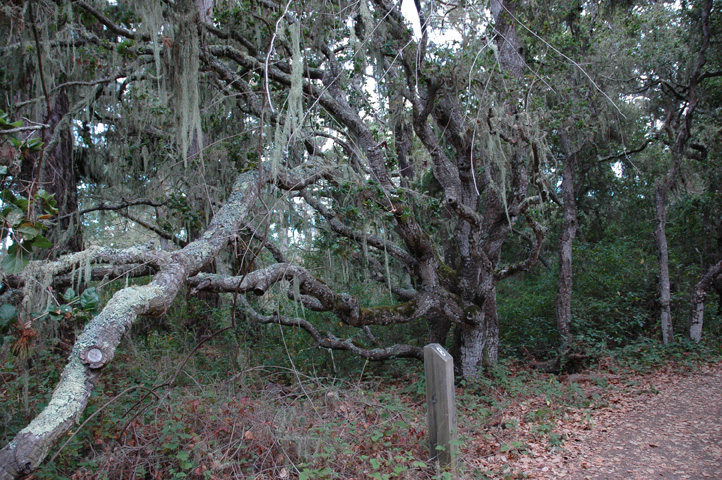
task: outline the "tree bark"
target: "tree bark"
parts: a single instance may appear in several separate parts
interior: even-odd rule
[[[719,274],[713,283],[713,287],[718,296],[718,315],[722,317],[722,274]]]
[[[698,343],[701,341],[703,324],[704,307],[704,303],[709,289],[713,283],[722,273],[722,259],[719,262],[711,267],[695,286],[693,290],[691,306],[691,312],[689,326],[689,336],[691,340]]]
[[[155,252],[155,261],[161,268],[149,285],[128,287],[115,294],[99,315],[89,322],[77,340],[67,364],[48,404],[37,417],[0,451],[0,480],[16,478],[29,474],[42,462],[55,442],[62,437],[77,423],[86,406],[103,366],[110,362],[121,339],[139,315],[161,315],[168,309],[188,277],[195,274],[212,261],[218,253],[241,227],[248,211],[256,201],[262,180],[256,171],[238,176],[228,200],[211,222],[202,237],[175,253]]]
[[[48,145],[51,151],[44,153],[45,158],[38,173],[40,188],[44,188],[49,193],[54,194],[57,202],[59,220],[53,231],[52,239],[55,243],[57,255],[79,251],[83,249],[82,233],[79,225],[74,223],[73,213],[78,212],[77,189],[77,177],[75,173],[73,157],[73,141],[70,127],[65,117],[69,113],[70,106],[68,97],[63,89],[56,95],[49,122],[51,135],[57,138],[57,143]]]
[[[571,316],[571,304],[573,289],[573,271],[572,264],[573,244],[577,228],[577,209],[575,195],[575,172],[577,157],[577,153],[573,151],[565,132],[562,132],[562,145],[566,155],[562,179],[563,219],[562,230],[558,248],[559,264],[559,272],[556,303],[556,318],[559,337],[562,352],[567,348],[569,340]]]
[[[69,98],[63,89],[55,97],[46,122],[48,126],[43,132],[44,151],[26,156],[23,160],[17,188],[22,191],[26,185],[30,185],[27,192],[28,197],[32,197],[37,191],[42,189],[55,196],[58,211],[57,222],[49,232],[48,238],[54,243],[53,259],[63,254],[82,250],[82,235],[80,226],[74,223],[78,209],[77,194],[77,179],[73,154],[73,139],[67,116],[70,109]]]
[[[672,168],[665,179],[657,185],[655,201],[656,225],[654,235],[657,245],[659,269],[659,284],[660,322],[662,333],[662,338],[663,344],[667,344],[673,340],[673,326],[671,312],[671,294],[669,272],[669,257],[666,233],[666,204],[667,196],[671,186],[676,179],[677,173],[679,169],[678,160],[674,159]]]
[[[488,367],[496,364],[498,357],[499,334],[498,317],[496,298],[496,287],[491,285],[480,307],[472,307],[467,313],[467,322],[457,327],[456,342],[454,349],[458,354],[458,365],[457,369],[462,378],[469,379],[478,376],[483,367]]]
[[[511,160],[514,196],[505,200],[500,192],[494,192],[494,188],[488,188],[485,209],[485,221],[481,231],[491,239],[476,255],[482,254],[482,261],[477,263],[472,271],[467,273],[466,278],[473,278],[474,274],[480,280],[481,286],[468,289],[475,292],[475,297],[482,300],[479,309],[472,318],[471,325],[462,327],[458,347],[460,354],[460,370],[464,378],[469,378],[478,374],[480,366],[495,364],[498,358],[499,333],[496,294],[496,283],[500,279],[495,272],[501,257],[501,247],[510,233],[513,216],[509,216],[508,212],[516,210],[527,194],[528,184],[525,171],[519,166],[525,163],[525,156],[520,148],[521,142],[516,141],[514,145],[515,152]],[[507,0],[492,0],[490,7],[494,18],[497,35],[495,39],[499,53],[500,67],[520,83],[522,81],[525,64],[512,16],[515,8],[515,2]],[[510,117],[517,113],[517,107],[512,99],[506,103],[507,113]]]

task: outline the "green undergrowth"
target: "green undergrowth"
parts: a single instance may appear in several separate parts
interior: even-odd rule
[[[167,478],[202,479],[250,478],[313,479],[441,479],[453,477],[430,461],[427,443],[425,392],[422,363],[408,360],[372,364],[349,355],[314,348],[303,333],[252,324],[238,316],[232,324],[227,313],[190,302],[175,306],[166,320],[141,320],[121,344],[112,363],[106,366],[78,427],[59,443],[35,476],[40,479],[144,479]],[[562,425],[589,422],[588,412],[608,405],[607,394],[625,388],[624,377],[673,365],[675,370],[692,370],[701,363],[720,360],[720,345],[714,341],[698,345],[680,339],[666,347],[644,339],[617,349],[585,344],[590,360],[584,373],[592,380],[576,381],[574,376],[543,373],[522,358],[507,357],[472,382],[458,382],[456,392],[459,422],[458,461],[460,478],[525,478],[508,463],[518,457],[563,450],[569,440]],[[0,399],[4,444],[47,404],[67,358],[68,348],[50,343],[26,361],[10,356],[2,363]]]
[[[700,364],[709,363],[717,363],[722,361],[722,344],[719,337],[706,339],[700,343],[695,343],[685,338],[676,338],[674,342],[664,346],[654,339],[642,339],[637,342],[618,349],[614,352],[616,361],[622,369],[643,373],[649,372],[667,365],[677,366],[682,370],[691,370]]]

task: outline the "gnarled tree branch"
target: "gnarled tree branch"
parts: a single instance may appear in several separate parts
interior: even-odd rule
[[[228,200],[213,219],[200,239],[191,243],[181,250],[173,253],[154,252],[161,259],[159,272],[148,285],[128,287],[116,293],[99,315],[91,320],[77,340],[68,362],[48,404],[43,411],[8,444],[0,452],[0,480],[16,478],[31,473],[45,457],[55,442],[69,431],[78,421],[86,406],[103,366],[112,360],[116,349],[122,337],[139,315],[160,315],[168,309],[188,277],[194,275],[212,261],[242,225],[247,214],[259,195],[259,188],[268,178],[259,178],[258,172],[249,172],[238,177]]]

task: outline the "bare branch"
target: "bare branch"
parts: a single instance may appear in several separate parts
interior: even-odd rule
[[[146,229],[151,231],[155,233],[162,238],[173,242],[178,245],[182,247],[186,246],[188,242],[168,232],[156,225],[154,225],[141,219],[134,215],[133,215],[126,211],[120,210],[119,213],[122,216],[130,220]]]
[[[301,328],[312,337],[318,348],[323,348],[349,351],[363,358],[379,361],[394,358],[415,358],[419,360],[423,360],[423,352],[421,348],[403,344],[399,344],[384,348],[365,348],[354,343],[353,339],[342,340],[331,334],[324,335],[315,328],[313,324],[302,318],[284,316],[277,313],[272,315],[263,315],[257,312],[242,295],[239,299],[241,305],[249,316],[257,322],[265,324],[276,324]]]
[[[0,130],[0,134],[11,134],[24,132],[29,131],[33,131],[42,130],[50,126],[46,124],[39,124],[37,125],[29,126],[25,126],[7,129]]]
[[[90,280],[96,281],[113,280],[124,277],[141,277],[155,274],[159,270],[156,266],[149,264],[134,264],[129,264],[107,265],[93,266],[91,269],[91,276]],[[26,279],[23,273],[19,274],[5,275],[2,279],[2,283],[13,289],[20,289],[25,285]],[[56,275],[51,285],[55,292],[73,284],[76,279],[73,279],[72,274],[62,274]]]
[[[391,280],[387,277],[385,272],[386,270],[379,260],[370,256],[357,252],[352,252],[352,258],[362,264],[367,261],[371,266],[368,272],[372,279],[381,284],[389,286],[391,292],[402,300],[411,300],[417,297],[418,293],[414,288],[404,288],[397,285],[391,284]]]
[[[513,265],[511,265],[500,270],[493,275],[496,282],[497,282],[523,271],[529,271],[536,263],[538,259],[543,241],[546,235],[546,228],[540,224],[529,214],[524,211],[524,215],[535,235],[535,242],[529,255],[526,259]]]
[[[280,263],[285,263],[286,261],[285,256],[278,246],[272,241],[264,234],[255,229],[252,225],[248,224],[243,226],[243,230],[247,230],[251,235],[254,238],[260,241],[264,248],[268,250],[276,261]]]
[[[313,197],[309,192],[303,191],[301,194],[308,204],[322,215],[327,221],[332,230],[340,235],[353,240],[360,244],[365,243],[382,251],[386,251],[392,256],[401,261],[408,266],[412,266],[417,262],[410,254],[391,242],[385,241],[374,235],[364,233],[354,230],[343,223],[335,213],[330,209],[324,206],[318,199]]]
[[[708,78],[713,78],[717,77],[722,76],[722,70],[716,70],[718,71],[706,72],[704,73],[699,76],[699,80],[700,82]]]
[[[660,140],[656,137],[649,138],[638,147],[630,149],[625,150],[617,154],[613,154],[606,157],[601,158],[596,161],[599,163],[604,163],[609,162],[615,160],[623,159],[631,155],[642,152],[647,146],[653,142]]]
[[[166,205],[167,202],[161,202],[149,199],[123,200],[121,202],[115,203],[111,203],[104,201],[94,207],[93,207],[59,217],[58,220],[77,215],[83,215],[97,211],[113,211],[125,209],[133,206],[146,205],[144,206],[158,207]]]
[[[150,35],[146,34],[139,35],[123,27],[117,25],[95,8],[83,1],[79,1],[75,3],[95,17],[112,32],[118,35],[132,39],[140,39],[146,41],[150,41],[151,39]]]

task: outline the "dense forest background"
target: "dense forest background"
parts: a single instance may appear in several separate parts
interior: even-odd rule
[[[239,445],[232,463],[208,463],[180,448],[199,427],[182,423],[183,388],[246,382],[221,402],[235,412],[262,407],[252,391],[282,392],[311,378],[341,382],[371,374],[381,384],[417,372],[425,343],[440,342],[454,355],[459,382],[479,385],[517,361],[545,373],[574,373],[613,356],[716,355],[722,346],[722,78],[719,5],[712,1],[556,0],[278,2],[274,0],[181,0],[147,1],[14,0],[0,7],[0,172],[1,189],[0,366],[3,428],[0,478],[15,478],[37,469],[65,437],[74,442],[37,475],[79,478],[103,464],[110,478],[155,478],[154,468],[174,468],[179,478],[218,478],[255,473],[268,446],[250,433],[248,458]],[[296,453],[270,463],[294,478],[334,477],[318,466],[318,450],[298,439],[273,440],[293,442]],[[147,464],[113,461],[112,444],[140,445],[139,430],[145,434]],[[217,438],[235,435],[201,414]],[[77,423],[88,419],[94,427],[77,432]],[[200,406],[222,417],[201,395]],[[410,457],[396,463],[420,469]]]

